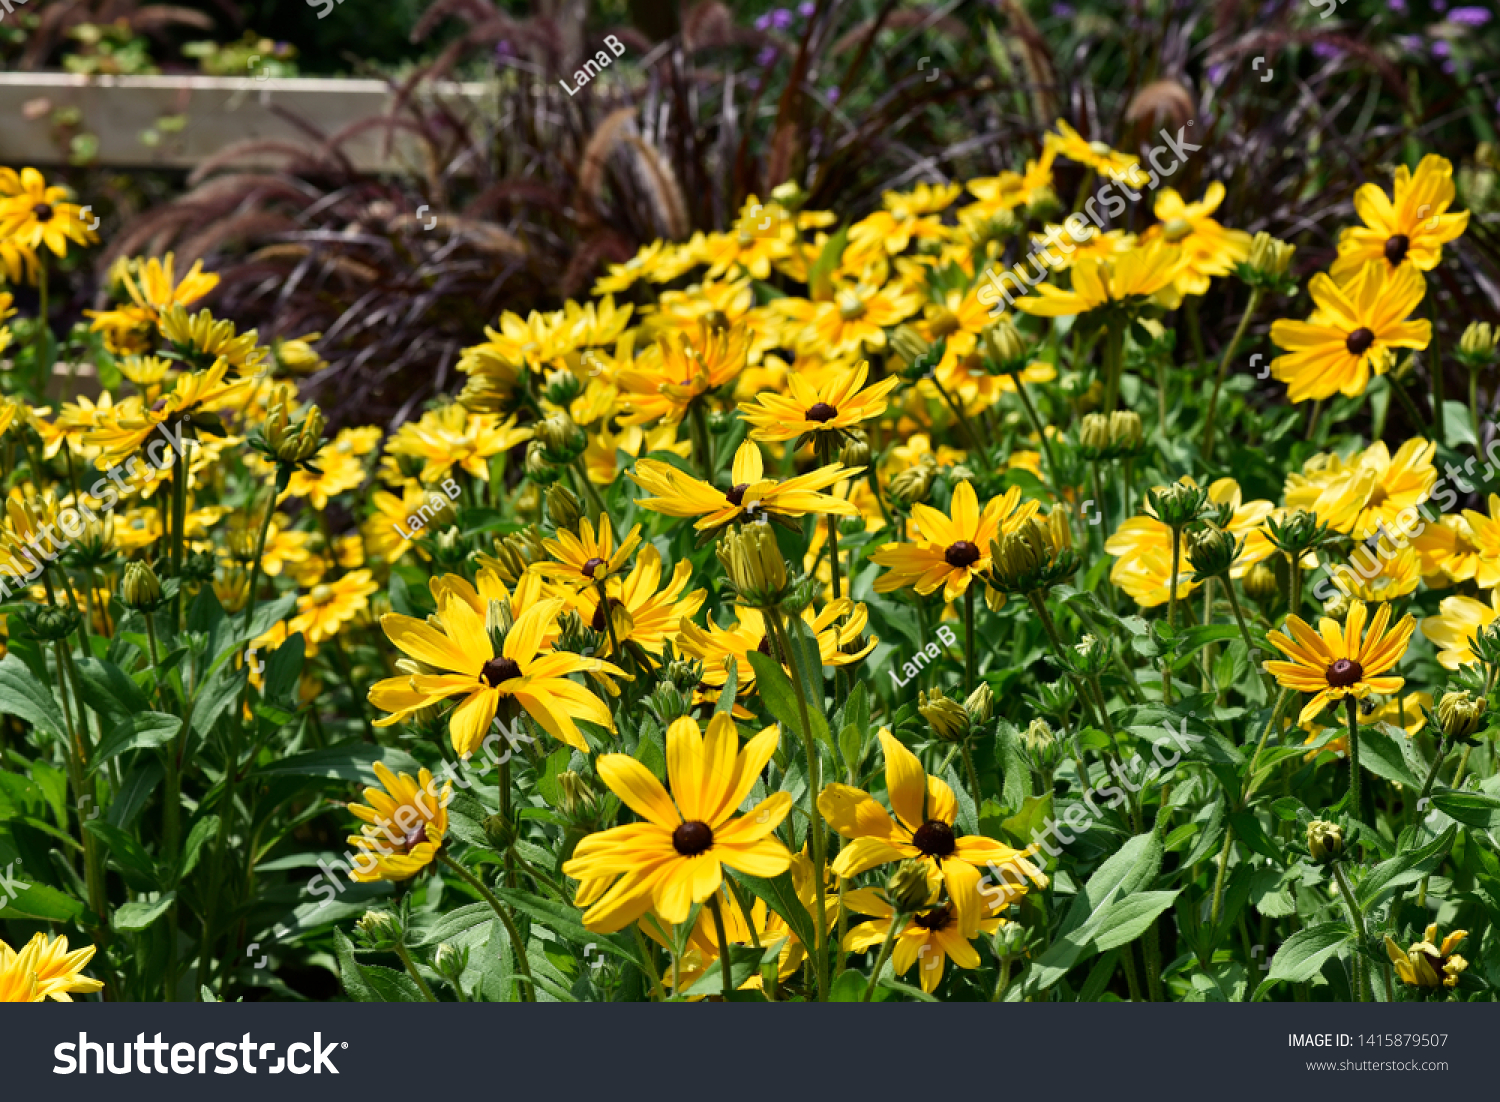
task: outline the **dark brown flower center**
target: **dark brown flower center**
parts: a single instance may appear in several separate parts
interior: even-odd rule
[[[52,206],[47,202],[38,203],[33,206],[33,215],[38,222],[47,222],[51,220],[54,214]]]
[[[677,852],[683,856],[690,857],[696,856],[708,851],[713,845],[713,831],[706,823],[699,821],[690,821],[679,825],[672,833],[672,843]]]
[[[957,568],[965,568],[978,561],[981,556],[978,547],[972,542],[965,540],[959,540],[947,548],[944,554],[944,558],[948,565]]]
[[[604,565],[604,560],[598,557],[591,557],[584,562],[581,568],[582,574],[587,577],[593,578],[597,569]]]
[[[415,846],[428,841],[424,822],[415,826],[404,836],[400,849],[401,854],[410,853]]]
[[[1326,678],[1329,685],[1335,687],[1348,687],[1357,683],[1363,678],[1364,672],[1359,662],[1344,658],[1340,658],[1329,667],[1326,673]]]
[[[946,904],[938,908],[915,915],[912,920],[918,927],[932,931],[940,931],[953,924],[954,916],[950,906]]]
[[[956,840],[951,826],[943,821],[931,820],[923,824],[914,834],[913,843],[924,855],[941,858],[952,855],[956,849]]]
[[[486,663],[480,673],[480,678],[491,687],[496,687],[505,681],[521,677],[521,670],[517,662],[511,659],[503,657],[494,657]]]
[[[1397,234],[1388,239],[1384,247],[1384,254],[1389,263],[1393,266],[1397,266],[1405,259],[1410,245],[1409,238],[1402,234]]]
[[[726,492],[726,497],[730,504],[737,506],[742,505],[744,495],[749,486],[745,482],[734,486]]]
[[[772,652],[770,647],[769,636],[764,636],[756,648],[759,653],[770,656]]]
[[[825,423],[831,420],[837,416],[837,411],[835,407],[825,402],[819,401],[807,410],[805,415],[808,420]]]
[[[1350,333],[1346,339],[1346,348],[1352,355],[1362,356],[1374,342],[1375,336],[1371,329],[1367,327],[1361,327]]]

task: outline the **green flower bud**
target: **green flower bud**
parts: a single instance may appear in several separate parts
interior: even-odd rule
[[[558,410],[549,414],[535,429],[536,439],[541,442],[547,461],[559,466],[568,465],[583,452],[587,444],[586,434],[576,425],[567,413]]]
[[[1092,460],[1105,458],[1111,449],[1110,428],[1110,416],[1098,413],[1090,413],[1083,416],[1079,430],[1079,442],[1085,458]]]
[[[972,727],[981,728],[987,725],[993,719],[995,704],[994,695],[988,684],[982,682],[966,699],[963,705]]]
[[[861,430],[854,430],[845,439],[839,458],[839,462],[846,467],[857,468],[868,467],[871,459],[871,452],[867,435]]]
[[[384,910],[368,910],[356,924],[356,930],[369,948],[388,951],[403,943],[404,933],[400,920],[392,912]]]
[[[1468,738],[1478,730],[1483,722],[1487,704],[1484,698],[1474,699],[1467,690],[1445,693],[1438,705],[1439,722],[1444,733],[1450,739]]]
[[[81,621],[80,613],[71,608],[46,605],[25,605],[17,612],[17,617],[28,632],[37,639],[46,642],[55,642],[66,638],[74,632]]]
[[[937,469],[935,461],[931,462],[919,462],[894,475],[890,480],[887,489],[889,497],[900,505],[907,506],[927,501],[935,478]]]
[[[465,384],[457,399],[458,403],[471,413],[482,414],[499,414],[509,411],[515,396],[509,382],[492,375],[475,372],[469,375]]]
[[[525,475],[538,485],[546,486],[556,482],[564,476],[563,465],[554,463],[548,456],[546,447],[540,439],[533,439],[528,445],[524,463]]]
[[[1144,430],[1140,416],[1132,411],[1116,411],[1109,416],[1109,438],[1111,450],[1121,457],[1140,452],[1144,445]]]
[[[1262,561],[1251,567],[1242,580],[1242,584],[1247,597],[1259,603],[1274,599],[1279,591],[1275,570]]]
[[[741,602],[756,608],[778,607],[788,594],[790,587],[785,561],[770,527],[764,523],[752,523],[728,532],[720,539],[716,554]]]
[[[1075,655],[1074,665],[1077,672],[1090,678],[1100,673],[1108,666],[1110,653],[1108,642],[1086,633],[1073,648]]]
[[[457,983],[468,966],[470,955],[469,947],[459,949],[446,942],[439,944],[433,955],[432,964],[434,971],[451,983]]]
[[[927,722],[934,736],[942,741],[953,742],[961,741],[968,737],[970,726],[969,716],[963,705],[946,697],[942,691],[934,689],[931,693],[923,691],[919,693],[918,711]]]
[[[597,807],[597,798],[584,779],[572,770],[566,770],[558,774],[557,780],[559,793],[560,810],[569,817],[588,817]]]
[[[1185,541],[1189,561],[1196,574],[1202,578],[1219,577],[1228,572],[1241,550],[1243,543],[1221,528],[1211,526],[1188,533]]]
[[[496,850],[503,852],[509,850],[515,839],[515,831],[513,825],[507,822],[503,816],[496,814],[484,819],[482,825],[487,839]]]
[[[582,391],[583,387],[577,375],[566,369],[557,369],[547,373],[543,396],[554,405],[566,408]]]
[[[576,528],[582,514],[581,504],[576,496],[560,481],[551,485],[546,492],[545,499],[548,516],[558,530],[572,530]]]
[[[940,341],[935,344],[927,340],[913,326],[902,324],[889,331],[888,340],[892,350],[906,366],[902,373],[908,379],[920,378],[933,369],[941,360],[946,348],[946,341]]]
[[[1198,519],[1207,501],[1207,491],[1183,482],[1176,482],[1166,486],[1153,489],[1147,492],[1147,499],[1154,514],[1162,523],[1174,528],[1182,528]]]
[[[1495,330],[1489,322],[1476,322],[1469,323],[1460,338],[1460,351],[1467,355],[1488,357],[1494,353],[1496,345]]]
[[[121,601],[126,607],[140,611],[149,612],[160,606],[164,599],[162,585],[149,563],[142,561],[132,561],[126,564],[120,591]]]
[[[1001,373],[1015,373],[1024,368],[1028,359],[1029,344],[1008,316],[1003,316],[984,331],[984,339],[987,352]]]
[[[1307,826],[1306,839],[1308,849],[1314,861],[1324,864],[1328,864],[1339,858],[1343,851],[1344,841],[1341,827],[1336,824],[1321,820],[1314,820]]]
[[[899,863],[896,868],[888,877],[886,883],[886,896],[895,910],[903,914],[915,913],[928,906],[932,897],[929,880],[929,871],[926,861],[914,858],[907,858]]]

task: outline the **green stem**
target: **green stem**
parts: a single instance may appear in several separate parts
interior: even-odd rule
[[[871,973],[869,982],[861,999],[862,1002],[870,1002],[882,971],[890,957],[897,937],[906,924],[906,917],[903,913],[897,912],[892,914],[887,932]]]
[[[1445,382],[1435,295],[1429,293],[1427,297],[1431,327],[1431,336],[1429,348],[1434,414],[1434,437],[1439,445],[1446,445],[1446,422],[1444,406],[1445,394]]]
[[[1114,412],[1117,404],[1122,366],[1124,331],[1118,323],[1118,319],[1112,319],[1107,326],[1106,349],[1106,377],[1103,413],[1108,414]]]
[[[506,930],[516,957],[518,969],[523,985],[520,990],[521,1001],[535,1001],[535,983],[527,957],[525,945],[509,911],[481,880],[460,864],[439,850],[438,860],[455,873],[478,892],[497,914]]]
[[[935,374],[928,376],[943,399],[955,416],[959,425],[969,442],[972,449],[984,462],[985,466],[989,466],[989,456],[980,441],[962,408],[955,402],[951,394],[943,386]]]
[[[654,964],[654,954],[650,944],[641,930],[638,923],[631,926],[641,959],[645,965],[645,971],[652,985],[657,1001],[663,1002],[668,1000],[660,978]]]
[[[1228,596],[1232,611],[1243,640],[1246,644],[1248,653],[1253,663],[1260,652],[1252,640],[1235,591],[1233,580],[1226,575],[1224,579],[1224,588]],[[1268,701],[1272,697],[1274,682],[1262,666],[1259,671]]]
[[[1012,958],[1008,955],[1001,957],[997,982],[991,1000],[993,1002],[1001,1002],[1008,987],[1012,966]]]
[[[1025,409],[1034,432],[1037,434],[1041,448],[1047,459],[1049,473],[1053,489],[1060,495],[1061,491],[1060,477],[1050,440],[1045,432],[1038,414],[1025,387],[1020,372],[1011,375],[1017,393]]]
[[[976,688],[975,627],[974,592],[977,582],[971,578],[964,595],[965,643],[965,684],[966,694],[972,694]]]
[[[1180,569],[1182,529],[1180,525],[1173,525],[1172,530],[1172,549],[1169,588],[1168,626],[1175,632],[1177,599]],[[1171,703],[1171,683],[1173,658],[1175,643],[1167,648],[1162,660],[1162,698],[1165,703]]]
[[[1440,736],[1434,761],[1428,773],[1416,804],[1419,820],[1422,814],[1422,805],[1424,801],[1430,794],[1436,778],[1444,762],[1451,747],[1446,738]]]
[[[422,994],[425,1001],[432,1002],[438,1001],[428,985],[417,970],[404,945],[398,943],[394,948],[395,953],[401,960],[406,970]]]
[[[1204,457],[1211,457],[1214,443],[1217,407],[1220,391],[1227,374],[1228,367],[1242,340],[1251,319],[1258,308],[1262,293],[1261,289],[1253,288],[1244,312],[1234,333],[1221,358],[1210,397],[1206,418],[1201,450]]]
[[[1476,447],[1482,444],[1482,426],[1478,404],[1478,371],[1471,369],[1469,373],[1469,403]]]
[[[974,803],[976,820],[981,812],[982,799],[981,791],[969,743],[966,739],[961,745],[962,757],[965,765],[968,782],[971,790]]]
[[[1354,818],[1362,821],[1362,782],[1360,774],[1358,733],[1358,701],[1352,696],[1346,696],[1345,701],[1349,735],[1349,753],[1351,810]]]
[[[1341,862],[1335,862],[1332,866],[1332,873],[1349,915],[1350,923],[1357,933],[1359,942],[1352,956],[1352,968],[1355,990],[1355,1000],[1360,1002],[1369,1001],[1369,979],[1363,951],[1367,936],[1363,916],[1343,870]]]
[[[718,891],[710,896],[709,901],[720,949],[720,968],[722,983],[722,994],[726,1002],[730,1000],[734,992],[732,974],[730,949]]]

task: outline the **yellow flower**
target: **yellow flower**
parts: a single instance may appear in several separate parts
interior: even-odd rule
[[[1339,255],[1330,270],[1336,280],[1359,269],[1364,263],[1381,262],[1381,266],[1394,269],[1406,264],[1419,271],[1432,271],[1441,261],[1442,245],[1459,237],[1467,227],[1470,212],[1446,213],[1455,196],[1451,163],[1441,156],[1429,153],[1419,164],[1414,175],[1404,164],[1396,168],[1393,195],[1390,199],[1376,183],[1363,184],[1355,193],[1354,209],[1365,225],[1343,229],[1338,246]]]
[[[103,988],[103,982],[83,976],[82,972],[94,955],[97,948],[91,945],[69,952],[67,936],[51,941],[46,934],[38,932],[18,953],[0,940],[0,1002],[51,1000],[70,1003],[70,994],[91,994]]]
[[[789,440],[804,434],[813,435],[852,428],[883,413],[887,407],[887,396],[900,381],[898,376],[890,376],[868,387],[864,386],[870,368],[863,360],[856,369],[836,369],[816,388],[798,374],[789,375],[787,381],[792,397],[766,393],[739,405],[740,414],[752,427],[751,438],[766,442]]]
[[[957,836],[954,829],[958,807],[953,791],[943,780],[927,775],[918,758],[884,729],[878,732],[884,753],[887,791],[894,817],[864,791],[838,783],[827,785],[817,799],[819,811],[838,833],[849,840],[832,866],[839,877],[851,877],[875,867],[909,858],[921,858],[941,875],[955,910],[956,930],[965,939],[976,937],[987,906],[980,889],[981,869],[991,864],[1016,871],[1015,883],[1007,880],[1009,888],[1024,883],[1023,877],[1044,888],[1048,880],[1029,860],[1032,850],[1020,851],[984,836]]]
[[[665,333],[628,368],[620,371],[617,378],[622,404],[621,424],[640,425],[661,419],[674,423],[681,422],[692,402],[710,392],[733,381],[746,366],[749,346],[749,331],[742,323],[716,333],[706,324],[700,324],[696,334]]]
[[[1401,521],[1402,512],[1411,513],[1429,496],[1438,476],[1433,461],[1437,445],[1418,436],[1405,442],[1392,457],[1385,443],[1380,440],[1348,462],[1333,453],[1315,456],[1305,462],[1303,472],[1288,474],[1284,492],[1287,508],[1309,510],[1335,530],[1362,540],[1383,530],[1410,529],[1413,516]]]
[[[1472,645],[1478,632],[1493,622],[1500,613],[1500,589],[1491,590],[1489,604],[1465,595],[1454,595],[1446,597],[1440,602],[1439,615],[1423,619],[1421,627],[1423,635],[1439,648],[1438,662],[1447,669],[1456,671],[1462,666],[1479,662],[1478,656],[1473,652]]]
[[[910,585],[924,597],[942,587],[945,601],[953,602],[963,595],[974,578],[990,568],[992,544],[1001,536],[1017,530],[1039,509],[1036,502],[1021,502],[1019,486],[989,501],[981,512],[972,485],[966,480],[953,489],[950,517],[925,504],[914,504],[908,527],[916,536],[915,541],[886,543],[870,557],[872,562],[889,568],[875,583],[876,592],[887,593]]]
[[[293,470],[286,488],[278,499],[278,503],[295,498],[306,497],[315,509],[321,512],[327,508],[330,500],[340,494],[361,486],[366,478],[365,467],[356,456],[335,448],[331,443],[323,446],[310,460],[315,472],[301,467]]]
[[[712,530],[738,520],[754,520],[762,513],[798,517],[809,514],[860,515],[856,505],[822,491],[864,469],[831,464],[784,481],[765,478],[763,458],[759,446],[747,440],[736,450],[731,473],[732,488],[725,492],[666,463],[648,458],[639,460],[629,477],[655,496],[640,498],[640,506],[670,517],[697,517],[694,527],[699,530]]]
[[[931,216],[947,208],[963,190],[960,184],[938,185],[921,183],[909,192],[886,191],[881,198],[884,208],[853,224],[849,230],[844,262],[858,268],[877,259],[904,252],[913,238],[924,240],[940,239],[944,232],[941,221]]]
[[[1062,119],[1058,119],[1055,125],[1057,133],[1048,132],[1044,136],[1044,148],[1054,152],[1116,180],[1132,180],[1139,171],[1139,161],[1137,157],[1114,150],[1108,145],[1100,141],[1087,141],[1072,127]]]
[[[994,177],[976,178],[965,185],[978,201],[975,205],[987,216],[1001,210],[1010,210],[1030,203],[1041,194],[1051,190],[1053,183],[1052,167],[1057,153],[1056,144],[1046,143],[1040,160],[1027,160],[1024,172],[1004,171]]]
[[[699,589],[682,596],[692,574],[692,564],[684,558],[678,562],[665,588],[661,590],[662,574],[661,554],[653,544],[642,547],[634,567],[628,575],[608,578],[605,582],[615,637],[623,649],[631,642],[654,657],[660,658],[668,640],[675,632],[681,620],[696,615],[706,597],[706,591]],[[598,654],[613,656],[611,635],[596,587],[579,590],[575,600],[578,613],[603,640]]]
[[[1288,384],[1288,398],[1294,402],[1325,399],[1338,392],[1352,398],[1362,394],[1372,376],[1386,373],[1394,364],[1395,348],[1424,349],[1431,339],[1431,324],[1427,319],[1408,320],[1426,293],[1424,280],[1414,265],[1393,269],[1389,265],[1369,263],[1336,279],[1320,272],[1310,281],[1309,291],[1317,308],[1307,321],[1280,319],[1272,323],[1271,340],[1287,352],[1270,363],[1273,377]]]
[[[1455,988],[1468,965],[1466,960],[1454,952],[1467,935],[1467,931],[1456,930],[1439,940],[1439,927],[1434,923],[1426,928],[1423,940],[1415,943],[1404,952],[1388,934],[1385,940],[1387,951],[1401,981],[1411,986],[1430,988],[1442,987]]]
[[[1451,584],[1473,579],[1478,571],[1480,554],[1468,522],[1460,515],[1447,514],[1440,517],[1437,523],[1425,525],[1412,539],[1412,545],[1420,557],[1423,580],[1429,588],[1444,588]]]
[[[1408,737],[1416,735],[1426,726],[1427,716],[1433,706],[1433,697],[1427,693],[1413,693],[1381,704],[1361,720],[1365,725],[1388,724],[1402,728]],[[1322,752],[1346,756],[1348,749],[1347,731],[1330,740],[1317,750],[1311,750],[1303,756],[1305,761],[1315,760]],[[1300,725],[1308,733],[1303,745],[1314,743],[1326,728],[1314,720]]]
[[[302,632],[310,645],[314,646],[337,633],[342,626],[368,607],[368,598],[380,590],[369,569],[362,569],[347,573],[330,583],[319,584],[298,599],[298,614],[291,620],[290,629],[292,633]]]
[[[1203,295],[1208,291],[1211,277],[1232,275],[1237,264],[1248,259],[1252,237],[1249,233],[1224,227],[1210,216],[1222,203],[1225,193],[1223,184],[1216,181],[1209,185],[1201,201],[1186,204],[1174,189],[1166,188],[1159,193],[1154,209],[1159,222],[1142,235],[1142,244],[1157,239],[1179,246],[1184,262],[1175,280],[1175,287],[1179,294]]]
[[[1299,715],[1299,724],[1315,718],[1328,704],[1348,698],[1363,699],[1372,694],[1391,695],[1399,691],[1405,682],[1401,677],[1381,676],[1394,667],[1406,650],[1416,623],[1409,614],[1387,632],[1392,606],[1381,603],[1366,633],[1367,607],[1363,602],[1353,601],[1342,626],[1330,618],[1322,618],[1317,633],[1298,616],[1288,616],[1285,626],[1291,637],[1279,631],[1270,632],[1267,639],[1291,661],[1267,660],[1265,667],[1284,688],[1316,694]]]
[[[358,850],[351,861],[351,879],[358,882],[401,881],[411,878],[435,860],[444,840],[448,824],[446,808],[452,796],[451,780],[438,792],[429,769],[421,769],[415,781],[409,774],[394,775],[384,763],[377,760],[372,767],[384,790],[368,787],[363,791],[366,804],[350,803],[347,809],[365,824],[359,832],[346,840]]]
[[[791,344],[799,352],[837,357],[886,348],[886,330],[914,314],[921,307],[921,296],[898,285],[862,281],[837,288],[830,300],[814,302],[790,297],[775,300],[771,308],[787,316],[787,329],[793,333]]]
[[[489,459],[533,438],[533,429],[528,426],[518,426],[514,415],[504,419],[494,414],[473,414],[457,403],[452,403],[427,412],[416,422],[407,422],[394,434],[386,449],[390,455],[408,456],[423,463],[419,476],[422,482],[431,484],[447,477],[455,466],[476,479],[489,481]]]
[[[257,344],[258,335],[255,329],[236,335],[236,326],[229,320],[216,320],[207,308],[191,316],[182,304],[175,304],[161,311],[158,324],[162,336],[186,353],[205,359],[226,361],[238,371],[246,373],[258,370],[268,351]]]
[[[587,836],[561,870],[569,877],[594,884],[609,878],[614,883],[600,895],[594,887],[583,921],[589,929],[606,933],[620,930],[650,910],[668,925],[686,922],[693,904],[706,902],[723,884],[723,865],[755,877],[771,878],[789,869],[792,856],[772,834],[793,806],[790,794],[776,791],[740,818],[735,817],[777,747],[779,732],[771,726],[739,748],[736,727],[728,716],[716,715],[709,723],[706,740],[693,718],[679,718],[667,730],[667,766],[670,794],[642,763],[624,754],[603,754],[596,763],[600,778],[642,821]]]
[[[8,238],[11,246],[31,254],[43,244],[57,257],[66,257],[68,241],[81,245],[96,244],[99,239],[84,219],[81,207],[67,201],[68,191],[61,187],[48,187],[37,169],[26,167],[19,175],[6,168],[0,181],[0,238]]]
[[[947,960],[964,969],[976,969],[981,961],[979,953],[960,929],[956,909],[950,901],[944,900],[910,917],[897,937],[891,957],[892,966],[897,975],[905,975],[915,963],[918,967],[918,977],[922,990],[931,994],[942,980]],[[845,905],[848,910],[877,917],[850,928],[842,945],[847,952],[864,952],[882,945],[895,918],[894,907],[877,889],[865,887],[846,892]],[[987,897],[976,934],[993,934],[1003,923],[997,912],[1012,904],[1023,893],[997,888],[986,892]],[[935,896],[937,879],[934,875],[930,881]]]
[[[608,663],[565,652],[542,651],[542,638],[556,632],[556,620],[565,603],[560,599],[545,599],[516,618],[498,649],[482,615],[460,597],[449,593],[438,605],[437,625],[394,613],[383,616],[380,623],[390,641],[406,655],[436,672],[384,679],[370,689],[369,702],[391,714],[375,722],[377,726],[390,726],[417,710],[457,695],[464,697],[450,715],[449,730],[455,752],[465,758],[480,747],[503,702],[513,700],[552,736],[586,753],[588,746],[574,721],[574,717],[614,730],[609,709],[591,692],[567,679],[568,673],[591,672],[624,676],[623,671]]]
[[[760,611],[738,605],[736,621],[728,627],[719,627],[710,615],[706,630],[685,619],[680,622],[675,647],[685,656],[703,661],[703,686],[718,688],[726,682],[725,660],[733,660],[736,667],[738,692],[745,695],[754,684],[755,673],[747,658],[750,652],[771,653],[764,620]],[[802,611],[802,618],[817,641],[822,665],[837,666],[851,665],[867,655],[878,643],[878,636],[860,640],[868,623],[868,610],[863,603],[855,604],[846,597],[829,603],[819,612],[810,607]],[[858,649],[845,649],[859,643]]]
[[[609,515],[603,514],[600,518],[597,536],[593,525],[586,517],[579,520],[579,534],[560,529],[553,539],[543,541],[542,547],[557,561],[550,563],[537,563],[533,568],[547,578],[580,587],[594,585],[622,570],[641,540],[639,525],[634,526],[616,548]]]
[[[1500,495],[1490,493],[1488,500],[1488,515],[1471,510],[1464,510],[1462,515],[1468,525],[1476,551],[1473,580],[1481,589],[1488,589],[1500,584]]]
[[[1421,578],[1419,557],[1415,549],[1410,546],[1393,551],[1381,537],[1372,537],[1372,541],[1367,541],[1356,546],[1350,556],[1350,564],[1333,564],[1329,577],[1340,591],[1350,598],[1370,603],[1394,600],[1414,592]]]
[[[214,289],[220,280],[217,274],[203,272],[201,260],[196,261],[179,283],[174,277],[174,254],[168,252],[164,259],[121,260],[114,270],[133,304],[106,311],[84,310],[85,315],[92,318],[91,331],[104,331],[107,346],[118,354],[146,351],[149,338],[163,311],[175,305],[189,306]]]
[[[1013,305],[1020,311],[1039,316],[1056,317],[1077,315],[1102,307],[1151,298],[1172,287],[1185,263],[1181,248],[1159,241],[1142,244],[1111,259],[1080,258],[1072,267],[1072,290],[1064,290],[1045,282],[1034,289],[1036,293],[1017,299]]]

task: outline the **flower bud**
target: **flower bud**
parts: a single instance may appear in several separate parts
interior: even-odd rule
[[[906,506],[927,502],[935,477],[937,468],[935,463],[920,462],[894,475],[890,480],[887,488],[889,496],[899,504]]]
[[[560,530],[571,530],[576,528],[582,514],[581,504],[575,495],[559,481],[548,487],[545,497],[547,512],[555,527]]]
[[[458,403],[471,413],[482,414],[495,414],[507,412],[514,399],[513,390],[507,381],[493,375],[475,372],[469,375],[465,384],[457,399]]]
[[[922,374],[934,367],[939,361],[942,355],[941,350],[934,355],[935,346],[910,325],[903,324],[895,327],[888,335],[889,344],[899,359],[905,362],[910,370]]]
[[[356,924],[356,931],[371,949],[390,950],[402,943],[404,935],[400,921],[395,914],[384,910],[368,910]]]
[[[535,429],[536,438],[542,443],[546,458],[555,465],[567,465],[585,450],[587,437],[566,412],[558,410],[549,414]]]
[[[556,482],[563,477],[563,468],[548,458],[546,447],[540,439],[533,439],[528,445],[524,463],[524,469],[526,476],[539,485],[549,485]]]
[[[753,523],[728,532],[719,541],[717,556],[741,602],[757,608],[777,607],[790,590],[785,562],[772,531],[766,523]]]
[[[1239,554],[1241,543],[1230,533],[1220,528],[1210,526],[1188,533],[1186,541],[1189,562],[1198,576],[1205,578],[1216,577],[1226,574]]]
[[[1323,603],[1323,614],[1329,618],[1342,623],[1347,617],[1350,607],[1350,598],[1345,592],[1336,592]]]
[[[515,829],[503,816],[496,814],[485,818],[482,824],[486,837],[492,846],[497,850],[504,852],[509,850],[515,839]]]
[[[1275,571],[1263,561],[1251,567],[1242,580],[1242,584],[1247,597],[1257,602],[1264,602],[1272,599],[1278,594],[1278,584]]]
[[[1286,275],[1297,246],[1288,244],[1263,231],[1255,234],[1250,247],[1247,265],[1256,275],[1277,281]]]
[[[1485,698],[1474,699],[1467,690],[1445,693],[1438,704],[1438,714],[1441,727],[1445,735],[1451,739],[1465,738],[1474,734],[1482,724],[1487,705]]]
[[[919,692],[918,711],[927,722],[934,736],[940,740],[950,742],[962,741],[969,735],[969,717],[963,705],[946,697],[942,691],[935,689],[931,693]]]
[[[1489,322],[1475,322],[1468,324],[1460,339],[1460,351],[1468,355],[1487,356],[1493,354],[1496,346],[1495,331]]]
[[[867,467],[870,463],[871,453],[867,435],[861,430],[853,430],[846,438],[840,453],[839,462],[846,467],[857,468]]]
[[[1024,368],[1029,349],[1028,343],[1008,316],[1003,315],[984,331],[985,346],[996,367],[1004,373],[1014,373]]]
[[[1029,219],[1033,221],[1044,222],[1058,212],[1061,208],[1060,201],[1055,191],[1049,186],[1045,185],[1033,190],[1030,200],[1026,205],[1026,212]]]
[[[53,642],[63,640],[73,633],[81,621],[81,616],[74,609],[67,607],[28,604],[21,607],[16,616],[29,633],[40,641]]]
[[[1017,922],[1003,920],[995,935],[993,945],[997,956],[1004,958],[1016,958],[1025,954],[1028,937],[1026,928]]]
[[[1055,767],[1062,755],[1062,746],[1049,724],[1043,718],[1035,718],[1020,735],[1021,746],[1023,754],[1034,771],[1043,774]]]
[[[1110,432],[1110,416],[1098,413],[1085,414],[1080,424],[1079,438],[1085,457],[1092,460],[1102,458],[1108,453],[1111,447]]]
[[[470,954],[469,948],[458,949],[446,941],[439,944],[433,955],[432,964],[434,971],[451,983],[456,983],[468,966]]]
[[[1144,444],[1144,430],[1140,415],[1132,411],[1116,411],[1109,416],[1109,441],[1111,449],[1119,455],[1129,455],[1140,451]]]
[[[1085,634],[1073,648],[1075,655],[1074,663],[1077,672],[1085,676],[1093,676],[1103,671],[1108,664],[1110,652],[1108,643],[1091,634]]]
[[[557,775],[560,808],[564,814],[573,817],[590,815],[597,807],[597,799],[585,780],[572,770],[565,770]]]
[[[552,405],[567,407],[582,391],[582,384],[577,375],[564,368],[549,371],[546,375],[543,395]]]
[[[1207,491],[1183,482],[1177,482],[1148,491],[1147,499],[1157,518],[1163,523],[1173,528],[1181,528],[1199,518],[1207,499]]]
[[[915,913],[926,907],[931,899],[931,892],[928,867],[925,861],[915,858],[907,858],[899,863],[896,868],[888,877],[886,883],[887,898],[895,910],[903,914]]]
[[[983,682],[967,697],[963,705],[972,727],[981,728],[988,724],[993,717],[995,704],[994,695],[988,684]]]
[[[1306,839],[1308,849],[1314,861],[1327,864],[1337,859],[1343,852],[1344,842],[1341,828],[1336,824],[1321,820],[1314,820],[1307,826]]]
[[[120,597],[122,602],[126,607],[141,611],[149,612],[159,607],[163,600],[163,591],[160,581],[149,563],[142,561],[130,561],[126,566],[121,584]]]

